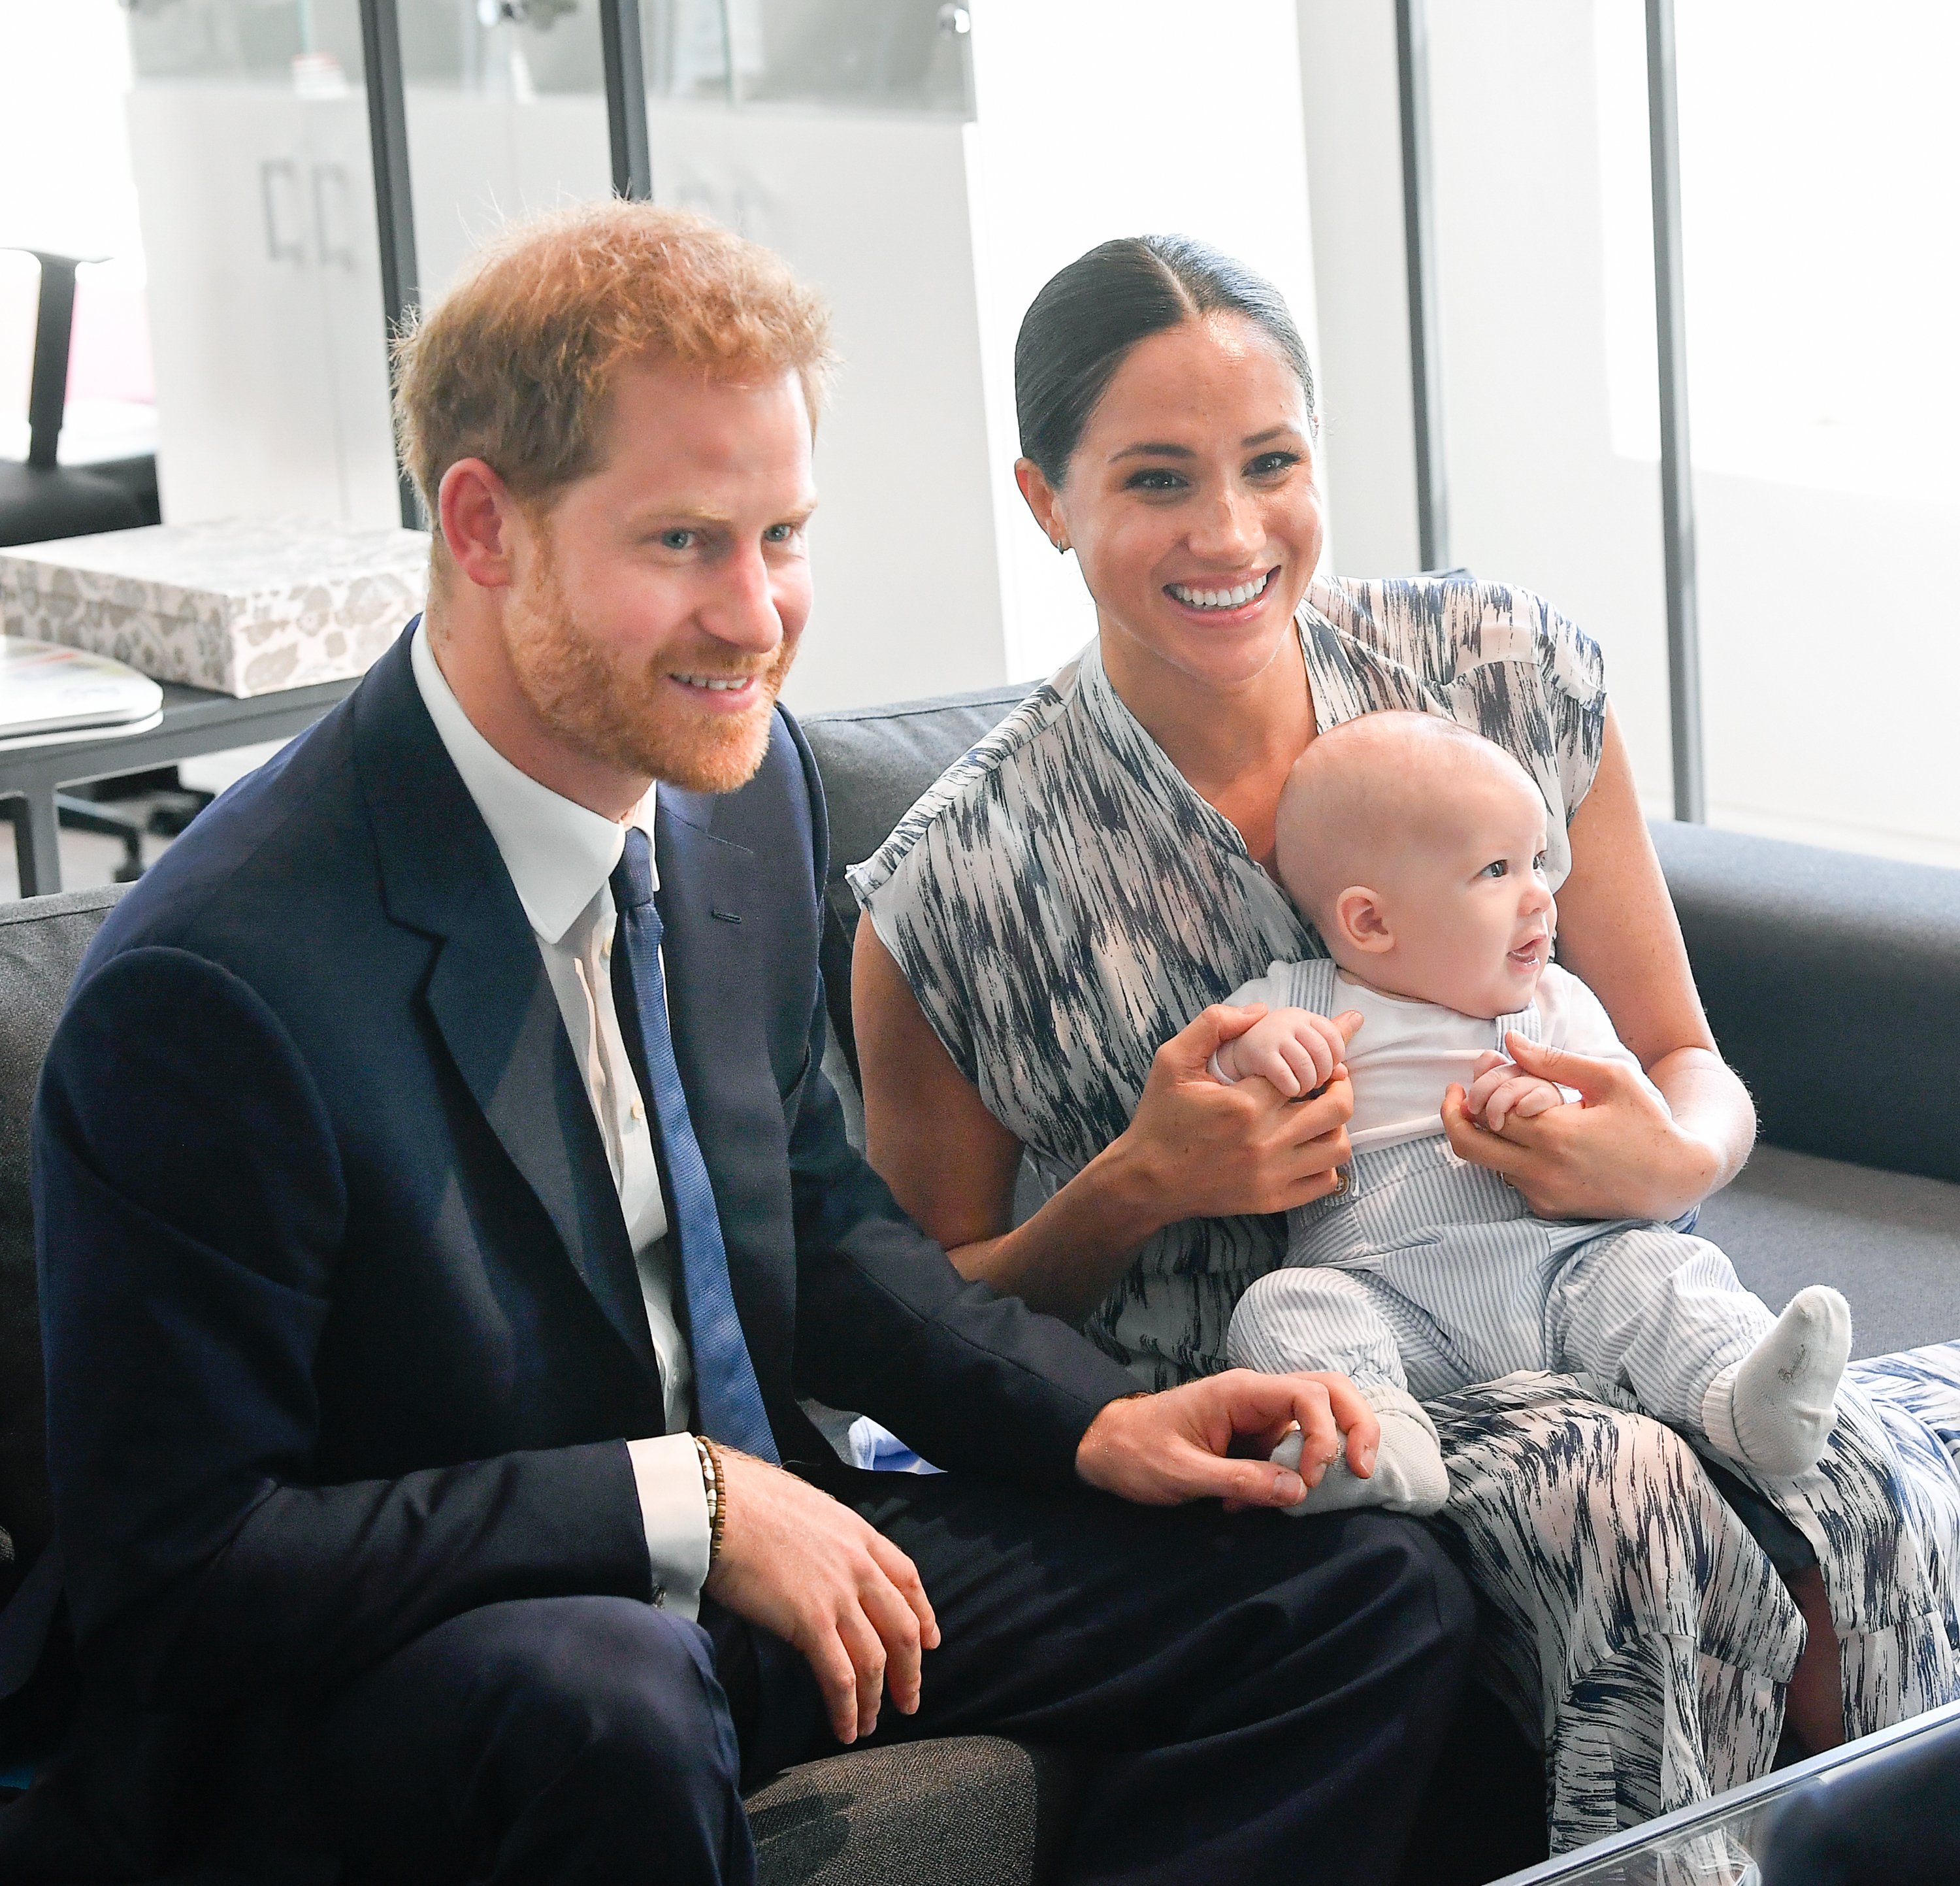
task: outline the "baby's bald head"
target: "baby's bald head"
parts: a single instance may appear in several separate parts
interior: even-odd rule
[[[1504,750],[1442,717],[1395,711],[1366,715],[1316,737],[1293,766],[1279,804],[1276,849],[1281,877],[1343,971],[1382,992],[1484,1018],[1512,1013],[1529,1006],[1549,956],[1557,909],[1545,874],[1547,804],[1529,773]]]
[[[1328,913],[1341,891],[1356,884],[1378,885],[1386,873],[1412,855],[1459,843],[1467,837],[1489,789],[1515,790],[1542,804],[1535,785],[1510,753],[1451,720],[1418,712],[1391,711],[1367,713],[1323,732],[1309,744],[1289,775],[1278,808],[1276,840],[1278,875],[1300,907],[1326,935]],[[1484,791],[1465,792],[1473,782]]]

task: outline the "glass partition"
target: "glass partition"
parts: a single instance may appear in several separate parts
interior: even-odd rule
[[[740,106],[779,104],[846,112],[920,113],[963,118],[972,115],[967,8],[933,0],[641,0],[643,42],[650,95],[659,99],[711,100]]]
[[[970,115],[966,49],[969,24],[964,8],[930,0],[725,0],[738,103],[794,103],[835,108]]]
[[[317,70],[360,78],[361,64],[358,0],[129,0],[130,49],[137,78],[286,81],[297,59],[315,59]]]
[[[475,249],[508,219],[575,201],[601,199],[611,193],[612,180],[598,0],[399,0],[409,161],[421,292],[425,302],[440,297]]]
[[[146,266],[157,400],[158,479],[165,521],[288,514],[375,528],[399,522],[370,144],[357,0],[135,0],[126,16],[133,72],[128,120]]]
[[[1960,866],[1960,797],[1954,793],[1950,702],[1960,685],[1960,604],[1946,575],[1960,545],[1960,482],[1951,442],[1960,427],[1960,360],[1952,342],[1960,256],[1949,234],[1960,218],[1960,123],[1951,107],[1951,75],[1960,59],[1960,16],[1946,0],[1900,0],[1850,14],[1816,0],[1789,0],[1766,33],[1758,10],[1736,0],[1703,0],[1678,10],[1682,228],[1710,820],[1736,830]]]
[[[642,51],[649,96],[658,99],[727,103],[730,97],[729,21],[720,0],[641,0]]]
[[[1447,562],[1538,593],[1601,645],[1611,696],[1649,811],[1665,815],[1672,806],[1664,578],[1657,457],[1629,457],[1612,425],[1616,338],[1628,334],[1647,349],[1646,376],[1637,390],[1650,413],[1655,399],[1652,277],[1615,272],[1601,241],[1601,197],[1631,177],[1636,212],[1644,205],[1646,139],[1640,0],[1602,0],[1599,11],[1563,0],[1429,0],[1430,96],[1443,423],[1450,524]],[[1399,221],[1377,230],[1399,266]],[[1408,374],[1406,339],[1394,335],[1396,370]],[[1390,196],[1376,211],[1395,216],[1401,203]]]

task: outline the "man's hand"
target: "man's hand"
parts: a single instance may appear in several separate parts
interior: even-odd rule
[[[1221,1498],[1230,1510],[1255,1506],[1284,1508],[1298,1504],[1344,1445],[1349,1466],[1361,1478],[1371,1476],[1381,1433],[1375,1413],[1354,1384],[1342,1375],[1324,1373],[1274,1375],[1234,1368],[1151,1396],[1125,1398],[1110,1403],[1099,1413],[1078,1447],[1076,1470],[1087,1483],[1146,1505],[1170,1505],[1205,1498]],[[1297,1422],[1303,1436],[1300,1473],[1275,1464],[1266,1457]],[[1256,1458],[1234,1458],[1235,1442]]]
[[[1567,1102],[1564,1092],[1551,1082],[1522,1070],[1506,1055],[1488,1050],[1477,1058],[1465,1107],[1469,1117],[1492,1133],[1502,1134],[1507,1118],[1532,1119]]]
[[[785,1639],[804,1655],[816,1676],[838,1741],[848,1745],[875,1729],[884,1686],[902,1712],[915,1712],[920,1699],[921,1651],[938,1646],[940,1630],[911,1559],[846,1506],[781,1469],[724,1448],[721,1450],[726,1503],[722,1550],[706,1582],[705,1591],[729,1610]]]
[[[1271,1010],[1244,1033],[1222,1045],[1215,1056],[1219,1069],[1233,1082],[1255,1076],[1265,1079],[1279,1094],[1290,1099],[1302,1097],[1324,1085],[1344,1062],[1345,1047],[1361,1022],[1359,1011],[1348,1011],[1336,1021],[1297,1007]]]

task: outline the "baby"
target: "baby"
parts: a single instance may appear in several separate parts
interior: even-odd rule
[[[1643,1409],[1761,1475],[1794,1476],[1815,1464],[1828,1439],[1851,1335],[1847,1306],[1835,1290],[1812,1285],[1774,1317],[1713,1244],[1656,1223],[1541,1221],[1497,1174],[1459,1160],[1444,1138],[1440,1109],[1448,1085],[1462,1084],[1472,1116],[1493,1130],[1580,1098],[1522,1070],[1503,1053],[1507,1033],[1641,1072],[1590,990],[1550,960],[1557,911],[1545,875],[1547,808],[1532,779],[1505,750],[1447,720],[1416,712],[1365,715],[1317,737],[1293,767],[1278,808],[1278,862],[1281,881],[1322,937],[1332,959],[1278,963],[1229,998],[1270,1012],[1214,1056],[1211,1072],[1227,1082],[1259,1075],[1287,1096],[1305,1095],[1344,1062],[1354,1088],[1353,1162],[1344,1191],[1290,1213],[1286,1263],[1245,1292],[1227,1333],[1231,1362],[1268,1371],[1335,1370],[1353,1378],[1378,1413],[1383,1434],[1373,1477],[1362,1480],[1336,1462],[1294,1513],[1367,1505],[1424,1513],[1443,1503],[1448,1484],[1435,1430],[1419,1402],[1522,1370],[1576,1371],[1630,1391]],[[1363,1018],[1349,1043],[1331,1018],[1351,1011]],[[1297,1432],[1274,1456],[1297,1465]]]

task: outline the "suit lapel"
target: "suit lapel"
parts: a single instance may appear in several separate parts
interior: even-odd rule
[[[648,1371],[657,1371],[637,1276],[609,1162],[536,942],[494,841],[437,735],[414,682],[406,634],[364,681],[357,702],[355,751],[381,866],[385,903],[392,920],[440,939],[425,996],[431,1018],[485,1123],[543,1208],[569,1260],[613,1329]]]
[[[620,1337],[647,1368],[656,1368],[644,1308],[610,1169],[566,1035],[559,1007],[528,928],[520,932],[529,963],[489,929],[446,938],[428,984],[427,1004],[456,1066],[495,1136],[546,1210],[574,1267]]]

